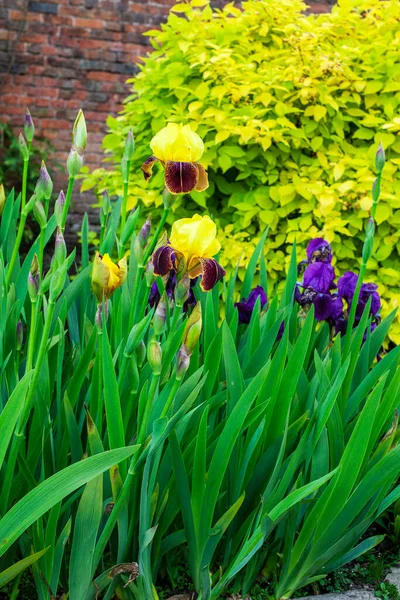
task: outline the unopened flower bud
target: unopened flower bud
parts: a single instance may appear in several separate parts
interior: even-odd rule
[[[28,291],[30,298],[32,302],[36,301],[40,280],[40,269],[36,253],[33,258],[28,276]]]
[[[107,217],[110,209],[110,198],[107,190],[104,190],[102,197],[102,201],[101,210],[104,216]]]
[[[146,266],[145,275],[147,286],[149,288],[151,287],[153,283],[155,278],[154,273],[154,265],[152,259],[150,259]]]
[[[374,236],[375,226],[374,221],[371,217],[368,221],[366,229],[366,234],[362,250],[362,255],[363,263],[366,264],[372,255],[373,250]]]
[[[142,341],[141,339],[136,348],[136,354],[138,366],[141,367],[143,364],[146,358],[146,346],[143,340]]]
[[[72,148],[67,159],[67,168],[70,179],[76,177],[79,173],[83,165],[83,156],[76,149]]]
[[[34,208],[37,198],[36,194],[34,193],[29,200],[22,211],[22,212],[24,215],[28,215]]]
[[[25,111],[24,130],[25,136],[28,142],[32,142],[32,141],[34,137],[35,129],[32,117],[28,108],[26,108]]]
[[[376,169],[379,174],[380,173],[382,172],[385,165],[385,153],[383,145],[380,143],[377,150],[376,155],[376,161],[375,159]]]
[[[198,301],[187,321],[183,337],[183,343],[187,348],[190,354],[192,353],[198,342],[201,334],[202,326],[202,314],[201,305]]]
[[[177,306],[183,306],[187,299],[188,299],[190,287],[190,280],[189,276],[186,271],[178,281],[175,288],[175,301]]]
[[[22,347],[23,341],[23,326],[21,320],[18,320],[16,328],[16,347],[17,351],[20,351]]]
[[[376,178],[373,184],[372,191],[372,199],[374,204],[376,204],[378,202],[380,194],[380,179],[378,178]]]
[[[43,228],[46,226],[46,221],[47,223],[45,211],[43,205],[40,200],[36,200],[33,209],[34,216],[40,227]]]
[[[153,324],[154,334],[157,336],[161,335],[165,328],[166,322],[167,311],[166,296],[165,291],[159,300],[154,316]]]
[[[1,217],[4,207],[6,201],[4,188],[3,184],[0,184],[0,215]]]
[[[48,172],[44,161],[42,161],[40,170],[39,179],[37,184],[42,192],[44,199],[48,201],[51,197],[53,189],[53,183],[51,178]]]
[[[135,143],[133,134],[131,128],[128,132],[125,143],[124,151],[124,155],[126,159],[130,161],[133,155],[135,148]]]
[[[83,111],[80,109],[74,123],[72,135],[73,146],[81,155],[86,148],[87,140],[87,131],[86,124],[84,116]]]
[[[167,188],[164,188],[162,195],[163,199],[163,204],[165,209],[169,209],[173,204],[176,198],[176,196],[172,194],[171,193]]]
[[[67,273],[67,264],[65,261],[55,272],[52,276],[50,283],[49,298],[50,302],[55,302],[63,290]]]
[[[126,182],[129,180],[128,160],[127,159],[125,155],[122,157],[121,164],[121,172],[123,181]]]
[[[25,161],[29,159],[29,151],[24,137],[22,133],[20,133],[18,138],[19,148],[24,161]]]
[[[57,266],[60,266],[66,259],[67,254],[67,250],[63,234],[61,228],[57,227],[55,242],[55,251],[54,256]]]
[[[151,216],[149,216],[139,232],[135,240],[134,245],[134,253],[137,261],[140,266],[143,260],[144,254],[145,249],[147,244],[150,233],[151,225]]]
[[[186,373],[190,365],[190,353],[187,347],[183,344],[180,348],[177,355],[176,370],[176,379],[181,380]]]
[[[162,357],[162,351],[160,342],[159,342],[154,339],[148,344],[147,352],[147,356],[149,364],[152,370],[155,375],[161,375]]]
[[[66,199],[63,190],[61,190],[55,203],[54,209],[54,213],[56,221],[58,227],[62,228],[62,217]]]
[[[95,317],[95,323],[98,330],[100,332],[102,331],[103,317],[103,304],[99,303],[97,307],[97,309]],[[106,298],[104,301],[104,316],[105,322],[107,322],[109,313],[108,301]]]

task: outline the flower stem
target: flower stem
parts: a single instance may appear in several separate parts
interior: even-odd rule
[[[17,235],[16,241],[13,250],[10,261],[8,265],[6,280],[6,289],[8,289],[11,280],[12,274],[18,254],[24,231],[27,217],[27,214],[23,211],[21,214]]]
[[[62,217],[62,232],[64,232],[68,213],[72,195],[73,189],[74,187],[75,177],[71,176],[72,177],[69,177],[68,187],[63,210]]]
[[[35,335],[36,322],[37,308],[37,300],[33,300],[31,306],[31,317],[29,338],[28,347],[28,352],[26,366],[26,372],[32,369],[33,362],[33,358]]]
[[[27,181],[29,162],[29,157],[26,159],[24,159],[23,170],[22,182],[21,203],[21,210],[22,212],[24,208],[26,203],[27,189]],[[29,149],[29,144],[28,147]]]
[[[53,316],[55,308],[55,302],[50,300],[49,303],[46,316],[39,349],[34,372],[25,403],[20,420],[18,431],[22,432],[24,428],[30,412],[31,406],[42,365],[44,359],[46,354],[48,339]]]

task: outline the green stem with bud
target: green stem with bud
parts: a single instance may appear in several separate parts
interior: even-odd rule
[[[153,253],[161,232],[164,226],[168,216],[169,212],[169,208],[164,208],[160,221],[152,238],[144,254],[143,260],[143,264],[146,265],[149,258]]]
[[[69,179],[67,192],[63,209],[62,218],[62,224],[61,229],[64,233],[68,213],[72,195],[74,186],[75,178],[76,177],[70,176]]]

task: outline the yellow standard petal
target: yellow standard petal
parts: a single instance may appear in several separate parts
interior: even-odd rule
[[[204,151],[204,143],[197,133],[193,132],[189,125],[185,125],[173,123],[170,123],[157,133],[150,142],[150,146],[155,157],[164,162],[168,161],[183,162],[195,162],[199,161]]]
[[[92,271],[92,288],[98,302],[102,302],[103,296],[108,300],[114,291],[123,284],[126,278],[127,270],[127,262],[125,257],[115,264],[110,258],[108,254],[100,255],[97,251],[95,258]]]
[[[211,258],[219,252],[221,246],[216,237],[216,224],[207,216],[202,217],[196,214],[191,218],[187,218],[176,221],[172,227],[170,242],[171,247],[183,254],[188,265],[193,258]]]

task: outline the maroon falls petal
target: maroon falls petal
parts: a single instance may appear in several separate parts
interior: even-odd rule
[[[173,261],[174,257],[174,253],[173,249],[169,246],[160,246],[154,253],[152,259],[154,267],[154,275],[166,276],[174,267]]]
[[[150,179],[152,175],[153,166],[158,160],[155,156],[151,156],[142,164],[141,168],[143,172],[146,181]]]
[[[206,190],[209,186],[208,175],[205,169],[201,164],[197,163],[195,163],[198,170],[199,177],[196,186],[195,185],[195,190],[201,192]]]
[[[203,291],[209,291],[216,285],[218,281],[224,277],[225,271],[219,264],[215,259],[201,259],[202,269],[202,278],[200,286]]]
[[[167,161],[165,165],[165,184],[170,193],[176,195],[184,193],[188,193],[195,189],[199,179],[199,171],[196,164],[187,162],[183,162]]]

